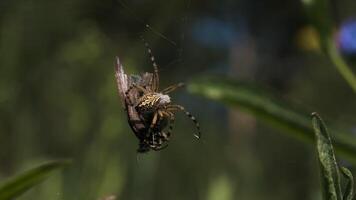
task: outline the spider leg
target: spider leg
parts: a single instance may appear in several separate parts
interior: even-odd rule
[[[168,144],[163,145],[165,146],[156,146],[152,148],[154,151],[159,151],[166,148],[167,146],[168,148]]]
[[[165,111],[169,116],[170,117],[169,128],[167,132],[163,132],[162,135],[165,141],[168,141],[173,130],[173,127],[175,122],[175,118],[173,113],[169,111]]]
[[[150,59],[154,68],[154,73],[152,79],[152,90],[155,92],[157,92],[159,88],[159,81],[158,66],[155,61],[155,57],[154,57],[151,49],[148,43],[147,43],[143,37],[140,38],[143,40],[143,41],[150,57]]]
[[[148,92],[145,88],[141,86],[136,84],[132,84],[125,93],[125,95],[129,94],[129,91],[130,93],[132,89],[137,89],[143,92],[143,93],[147,93]]]
[[[127,90],[125,93],[125,99],[129,102],[127,102],[130,106],[134,106],[133,102],[132,101],[130,97],[129,99],[129,93],[134,89],[139,89],[137,90],[144,92],[142,93],[147,93],[147,90],[141,86],[134,84],[132,84]]]
[[[152,144],[150,146],[151,149],[157,151],[161,150],[167,147],[169,145],[165,143],[169,140],[169,138],[172,127],[170,126],[170,129],[168,133],[167,133],[164,131],[159,129],[154,131],[158,131],[156,132],[151,133],[152,140]],[[170,122],[173,122],[172,121],[172,116],[174,117],[173,113],[169,112],[167,112],[164,110],[158,109],[156,113],[158,115],[156,125],[157,123],[159,124],[161,120],[163,120],[165,116],[168,116],[170,118]],[[169,124],[171,125],[172,123]]]
[[[194,123],[198,132],[198,134],[193,135],[200,140],[201,136],[200,126],[197,120],[196,119],[190,112],[186,111],[184,107],[179,105],[169,105],[165,108],[167,108],[167,112],[168,111],[174,112],[179,110],[184,112]]]
[[[150,129],[153,129],[154,127],[157,123],[158,116],[158,112],[155,112],[151,123],[150,125]]]
[[[175,121],[174,114],[172,112],[164,110],[159,110],[159,112],[161,119],[163,119],[165,115],[166,116],[168,117],[170,121],[169,122],[169,127],[168,132],[166,132],[162,130],[161,134],[161,138],[162,137],[164,141],[168,141],[172,131],[174,122]]]
[[[151,141],[151,145],[149,146],[154,147],[156,144],[155,138],[155,134],[153,130],[153,129],[157,123],[158,117],[158,112],[155,112],[153,117],[152,121],[148,130],[148,133],[151,138],[150,137]]]
[[[165,111],[163,111],[159,109],[158,108],[157,112],[159,116],[160,117],[162,117],[159,119],[162,119],[163,115],[163,112]]]
[[[178,88],[183,87],[184,85],[184,83],[178,83],[173,85],[172,85],[162,90],[161,93],[166,94],[167,94],[177,89]]]
[[[159,139],[160,146],[163,142],[167,141],[167,134],[162,130],[160,130]],[[160,123],[164,118],[166,116],[170,117],[166,111],[158,109],[157,111],[160,118],[159,119]]]

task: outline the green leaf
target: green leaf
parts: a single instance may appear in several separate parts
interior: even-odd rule
[[[255,86],[255,85],[225,78],[211,77],[203,77],[188,84],[188,90],[193,93],[218,101],[222,102],[231,107],[237,107],[244,111],[252,114],[261,120],[283,130],[282,133],[312,144],[313,142],[314,134],[313,130],[310,126],[310,117],[309,113],[297,108],[291,104],[281,99],[274,96],[266,90]],[[337,152],[356,165],[356,138],[349,134],[333,130],[335,137],[334,144]]]
[[[340,169],[342,173],[348,180],[343,197],[343,200],[353,200],[354,196],[354,182],[352,173],[346,168],[344,167],[340,167]]]
[[[316,146],[318,154],[318,157],[320,165],[323,188],[324,200],[342,200],[341,186],[340,181],[340,174],[338,165],[335,156],[331,140],[327,129],[324,123],[320,117],[317,113],[312,113],[312,122],[315,134]]]
[[[57,170],[69,164],[69,161],[53,161],[41,165],[34,168],[15,177],[10,178],[9,180],[0,186],[0,200],[9,200],[13,199],[17,197],[34,186],[40,183],[47,178],[52,171]]]

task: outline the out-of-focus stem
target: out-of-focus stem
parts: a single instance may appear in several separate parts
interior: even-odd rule
[[[353,72],[350,68],[346,62],[342,57],[338,51],[333,41],[329,40],[328,39],[327,44],[326,53],[337,69],[342,76],[350,86],[356,94],[356,77],[353,73]]]

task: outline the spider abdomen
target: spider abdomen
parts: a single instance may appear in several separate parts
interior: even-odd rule
[[[136,107],[138,110],[143,111],[154,111],[158,109],[158,108],[168,104],[171,102],[169,96],[161,93],[146,93],[148,94],[144,94],[140,99]]]

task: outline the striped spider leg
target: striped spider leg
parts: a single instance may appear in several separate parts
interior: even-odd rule
[[[193,121],[195,125],[198,133],[193,135],[198,139],[202,138],[201,137],[200,123],[199,125],[199,123],[194,116],[183,107],[184,106],[173,104],[171,104],[166,106],[166,111],[170,113],[174,116],[174,113],[178,111],[183,111],[186,115],[188,117]]]
[[[141,37],[142,41],[143,41],[149,55],[151,62],[153,66],[154,71],[153,74],[151,81],[151,87],[149,88],[151,92],[158,92],[159,88],[159,75],[158,66],[155,60],[155,58],[150,47],[148,43],[144,38],[145,37]]]

